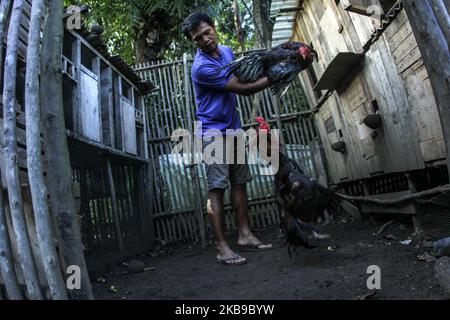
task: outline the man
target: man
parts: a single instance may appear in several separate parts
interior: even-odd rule
[[[227,129],[238,130],[242,127],[236,108],[236,94],[245,95],[250,95],[269,87],[269,81],[267,77],[262,77],[253,83],[242,83],[235,75],[226,76],[226,70],[219,70],[235,59],[231,48],[222,45],[218,45],[216,32],[214,24],[210,17],[201,13],[194,13],[185,19],[182,25],[182,31],[188,39],[195,43],[198,49],[192,68],[192,77],[197,107],[197,119],[201,122],[202,128],[201,134],[205,137],[212,129],[220,133],[212,140],[225,140]],[[232,206],[236,213],[239,229],[238,245],[255,250],[264,250],[273,249],[271,244],[264,244],[256,238],[250,230],[248,212],[246,185],[252,178],[247,164],[228,164],[224,161],[206,165],[208,185],[207,210],[211,220],[217,244],[217,262],[227,265],[240,265],[246,263],[247,259],[234,252],[226,241],[224,234],[224,193],[228,186],[231,185],[230,193]],[[203,143],[204,149],[209,143]]]

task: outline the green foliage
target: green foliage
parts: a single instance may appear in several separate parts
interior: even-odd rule
[[[137,33],[147,19],[150,19],[156,13],[165,15],[169,26],[163,31],[170,36],[171,42],[166,51],[165,58],[171,58],[180,57],[185,51],[194,55],[195,51],[193,44],[186,39],[180,30],[181,21],[192,12],[201,11],[210,15],[215,21],[220,43],[227,45],[236,51],[240,50],[236,37],[231,1],[227,0],[216,1],[212,0],[65,0],[65,6],[85,4],[90,8],[90,13],[83,18],[83,23],[88,26],[97,23],[104,26],[105,31],[102,37],[112,55],[120,54],[128,63],[133,63],[135,59],[135,42],[137,38]],[[255,37],[252,18],[247,9],[251,8],[252,0],[241,0],[241,16],[245,37],[245,49],[252,49]]]
[[[128,63],[132,63],[134,60],[134,40],[132,36],[133,31],[131,21],[131,6],[129,1],[123,0],[110,0],[106,1],[102,0],[65,0],[65,6],[84,4],[90,8],[90,13],[83,17],[83,23],[87,26],[97,23],[102,25],[105,30],[102,37],[108,48],[110,53],[114,55],[121,55]]]

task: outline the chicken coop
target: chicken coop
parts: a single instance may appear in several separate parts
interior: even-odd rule
[[[142,82],[130,66],[125,63],[121,57],[109,55],[105,46],[100,40],[98,33],[83,28],[75,31],[66,30],[63,49],[63,87],[66,127],[69,132],[69,150],[75,183],[80,191],[80,211],[83,220],[82,227],[86,249],[86,260],[93,266],[97,264],[104,269],[105,261],[113,263],[152,247],[154,237],[150,204],[149,187],[151,173],[148,163],[147,135],[148,129],[145,102],[146,95],[156,88],[149,82]]]
[[[107,47],[100,41],[100,28],[90,30],[83,26],[79,29],[65,29],[64,34],[62,60],[64,112],[67,132],[70,160],[73,176],[74,194],[77,204],[86,259],[90,274],[95,275],[133,255],[150,248],[154,240],[151,200],[148,192],[151,176],[148,159],[147,142],[148,125],[145,109],[145,100],[148,93],[156,88],[149,82],[143,82],[133,70],[121,57],[108,54]],[[16,92],[17,133],[18,137],[19,173],[23,191],[25,212],[29,218],[33,215],[28,183],[26,152],[24,99],[26,55],[31,2],[27,0],[23,11],[19,40]],[[36,235],[31,227],[30,236],[35,250],[38,246]],[[52,169],[45,168],[49,175]],[[0,123],[3,129],[3,118]],[[4,167],[1,174],[5,174]]]
[[[382,199],[394,198],[448,183],[444,137],[437,105],[427,70],[402,1],[365,1],[357,0],[325,1],[306,0],[302,1],[274,1],[277,24],[274,30],[275,41],[289,39],[311,43],[319,55],[319,60],[306,72],[302,73],[300,78],[308,103],[314,109],[314,116],[326,160],[329,183],[338,186],[342,192],[359,196],[370,196]],[[367,206],[361,208],[363,212],[371,213],[379,211],[411,215],[419,227],[431,234],[447,234],[450,230],[450,218],[447,205],[439,206],[429,202],[420,203],[401,208],[383,209]]]

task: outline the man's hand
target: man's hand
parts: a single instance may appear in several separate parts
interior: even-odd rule
[[[225,88],[226,92],[227,91],[233,92],[237,94],[248,96],[256,93],[267,88],[271,84],[267,76],[263,76],[254,82],[250,83],[245,83],[241,82],[235,75],[230,80]]]

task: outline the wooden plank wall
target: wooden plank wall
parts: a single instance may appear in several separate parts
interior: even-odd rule
[[[327,159],[331,178],[334,183],[371,177],[376,174],[407,171],[424,168],[425,162],[445,157],[442,132],[434,99],[428,77],[405,13],[402,11],[381,37],[367,52],[360,70],[355,72],[328,100],[316,115],[317,124]],[[380,22],[365,16],[343,10],[342,5],[336,5],[334,1],[310,0],[303,3],[303,10],[299,11],[292,40],[312,43],[319,54],[320,61],[313,66],[318,79],[321,75],[338,52],[363,52],[363,47]],[[375,131],[362,124],[363,117],[375,111],[372,103],[375,99],[383,120],[382,128]],[[304,72],[301,76],[309,103],[314,106],[317,101],[312,89],[314,85],[308,73]],[[342,154],[332,150],[330,145],[342,139],[346,144],[347,152]]]
[[[409,106],[409,110],[412,116],[413,124],[415,126],[422,156],[424,161],[431,161],[445,158],[445,147],[442,129],[437,108],[428,74],[415,39],[409,22],[405,12],[403,10],[397,18],[386,31],[383,36],[396,65],[397,71],[406,90]]]
[[[18,50],[20,60],[21,58],[24,62],[26,59],[26,51],[28,39],[28,34],[31,12],[31,0],[26,0],[25,3],[24,12],[23,10],[21,25],[19,35],[19,48]]]

